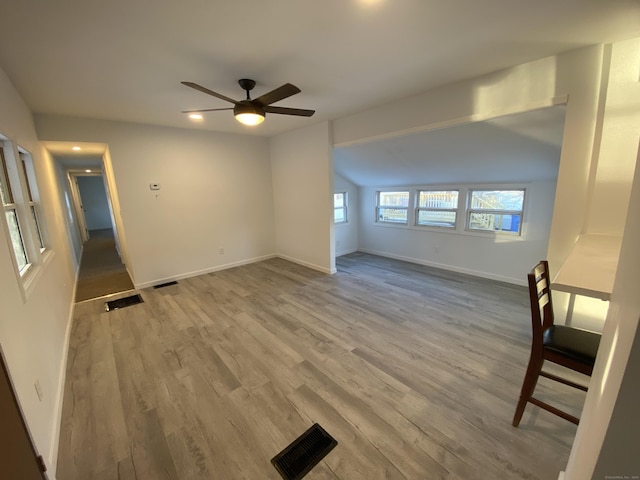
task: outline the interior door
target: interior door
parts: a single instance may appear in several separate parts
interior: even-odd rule
[[[9,378],[3,357],[0,351],[0,361],[1,365],[0,380],[0,478],[4,479],[41,480],[48,478],[44,472],[45,468],[42,459],[37,453],[32,443]]]

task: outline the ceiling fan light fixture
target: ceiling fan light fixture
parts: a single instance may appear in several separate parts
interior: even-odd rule
[[[254,126],[259,124],[263,122],[265,117],[261,115],[253,113],[242,113],[235,116],[236,120],[245,125],[250,126]]]
[[[237,121],[248,126],[254,126],[263,122],[265,117],[265,113],[263,108],[249,101],[244,100],[236,104],[234,108],[234,115]]]
[[[253,126],[258,125],[264,121],[266,112],[273,114],[309,117],[315,113],[315,110],[282,107],[271,105],[282,100],[288,98],[301,92],[299,88],[292,84],[288,83],[283,85],[252,100],[250,97],[250,91],[255,87],[256,81],[249,79],[241,79],[237,82],[246,92],[246,99],[238,101],[192,82],[180,82],[186,86],[206,94],[228,102],[234,104],[234,107],[222,108],[212,108],[197,110],[189,110],[181,112],[183,113],[198,113],[225,110],[233,110],[236,120],[244,125]]]

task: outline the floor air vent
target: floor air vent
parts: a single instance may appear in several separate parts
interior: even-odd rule
[[[171,281],[169,282],[153,286],[154,289],[157,289],[166,287],[174,285],[176,285],[179,283],[176,281]]]
[[[107,312],[118,309],[130,306],[141,303],[143,303],[143,300],[139,294],[134,295],[115,300],[106,302],[105,305],[105,309]]]
[[[321,427],[316,423],[271,460],[271,462],[284,480],[300,480],[332,450],[337,445],[337,441],[333,438]]]

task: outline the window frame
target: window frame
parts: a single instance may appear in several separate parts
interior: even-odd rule
[[[43,211],[38,208],[40,199],[33,159],[29,151],[16,144],[9,138],[0,133],[0,149],[2,157],[0,161],[0,180],[3,190],[9,192],[11,196],[4,196],[0,200],[5,212],[11,211],[11,219],[5,213],[0,221],[0,230],[3,230],[8,249],[12,252],[11,260],[16,280],[23,302],[27,301],[44,270],[44,266],[50,263],[55,253],[48,245],[48,235]],[[41,250],[31,207],[35,207],[41,235],[45,248]],[[13,218],[17,222],[20,241],[20,248],[14,248],[14,241],[16,230]],[[19,257],[23,251],[26,265]],[[25,163],[21,165],[23,158]]]
[[[451,189],[453,188],[446,189],[444,188],[431,188],[427,189],[423,188],[416,189],[415,208],[415,226],[422,227],[441,228],[450,230],[454,230],[457,228],[459,215],[458,214],[460,207],[460,188]],[[448,207],[444,208],[440,207],[424,207],[420,206],[421,193],[443,193],[456,192],[457,196],[455,208]],[[435,212],[449,212],[454,214],[454,220],[453,225],[440,225],[432,223],[420,223],[420,211]]]
[[[16,268],[18,275],[23,279],[29,270],[32,264],[29,251],[25,239],[25,234],[22,222],[20,216],[13,185],[9,173],[9,168],[6,154],[7,142],[0,141],[0,188],[2,191],[1,199],[5,216],[7,240],[11,245]],[[18,238],[15,238],[11,231],[11,226],[9,223],[9,212],[13,218],[17,231]]]
[[[333,217],[335,225],[340,225],[348,223],[348,192],[344,191],[334,192],[334,217]],[[336,221],[336,210],[343,210],[343,217],[342,215],[343,220],[339,221]],[[342,195],[342,206],[336,207],[336,195]]]
[[[47,235],[46,228],[43,222],[43,215],[41,215],[41,208],[39,200],[39,191],[33,167],[33,161],[31,155],[26,151],[19,147],[18,150],[25,182],[26,192],[25,203],[29,212],[29,216],[33,229],[35,243],[41,255],[47,250]]]
[[[409,226],[409,204],[411,197],[411,189],[404,190],[394,189],[381,189],[376,192],[376,207],[375,211],[376,215],[376,223],[384,225],[400,225]],[[407,206],[402,206],[381,204],[380,202],[381,194],[394,194],[392,193],[407,194]],[[405,218],[404,222],[390,221],[381,219],[381,210],[387,210],[385,209],[394,210],[405,210]]]
[[[467,203],[466,214],[465,231],[475,233],[486,234],[507,235],[521,237],[523,236],[523,228],[526,205],[527,192],[525,187],[506,187],[502,188],[498,187],[470,187],[467,191]],[[484,209],[472,208],[473,192],[507,192],[522,191],[522,205],[521,210],[495,209]],[[503,215],[518,215],[520,219],[518,226],[518,231],[486,229],[476,228],[471,228],[471,216],[474,214]]]

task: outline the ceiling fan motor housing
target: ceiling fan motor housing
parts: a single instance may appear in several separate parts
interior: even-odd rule
[[[256,114],[265,117],[265,112],[264,108],[260,105],[250,100],[243,100],[238,102],[235,106],[233,110],[235,116],[242,114]]]
[[[238,82],[242,89],[246,90],[248,92],[247,93],[255,87],[256,83],[254,80],[250,79],[239,79]]]

